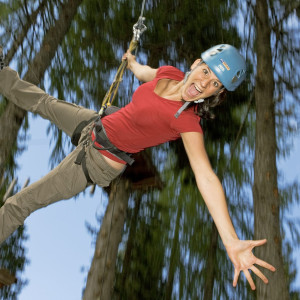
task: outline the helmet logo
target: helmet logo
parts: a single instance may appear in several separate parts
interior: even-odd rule
[[[222,64],[219,64],[218,66],[221,71],[224,72],[225,70],[225,69]]]
[[[230,68],[226,62],[222,59],[220,59],[220,60],[225,68],[226,68],[229,72]]]
[[[210,51],[209,54],[211,56],[213,56],[219,53],[218,51],[214,50],[212,51]]]

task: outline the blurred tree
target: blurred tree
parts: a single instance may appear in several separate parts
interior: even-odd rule
[[[198,57],[202,51],[216,43],[224,41],[237,45],[240,41],[233,25],[229,21],[236,9],[232,2],[230,7],[225,4],[216,1],[210,4],[201,2],[185,3],[174,1],[152,1],[147,7],[146,16],[151,16],[147,22],[148,30],[143,39],[143,47],[140,51],[140,58],[143,62],[155,67],[169,63],[187,70],[194,59]],[[228,156],[224,155],[221,160],[222,148],[232,144],[241,122],[235,115],[239,106],[249,100],[244,95],[244,90],[235,94],[235,99],[229,97],[228,104],[218,110],[218,122],[203,124],[210,128],[206,132],[206,137],[209,145],[208,149],[215,168],[222,170]],[[211,235],[211,221],[206,220],[205,228],[207,227],[203,240],[205,245],[191,241],[191,230],[199,216],[187,217],[185,211],[183,218],[187,224],[185,231],[180,233],[181,237],[186,236],[186,246],[180,241],[182,246],[191,258],[189,266],[194,270],[196,264],[202,264],[209,254],[212,259],[217,255],[214,251],[201,251],[202,257],[199,252],[199,248],[208,250],[207,236]],[[189,182],[186,193],[181,192],[183,202],[189,198],[190,208],[193,212],[197,212],[197,200],[199,196],[194,181],[185,179],[168,188],[172,190],[184,190],[185,181]],[[190,275],[183,274],[181,286],[180,296],[192,295],[197,296],[201,293],[194,276],[201,276],[198,269]],[[184,150],[180,142],[169,145],[174,148],[178,157],[177,163],[172,171],[181,174],[182,170],[187,174],[181,178],[188,178],[192,176]],[[202,281],[213,282],[208,289],[213,290],[215,274],[229,273],[228,266],[224,262],[225,256],[221,254],[219,259],[213,259],[217,261],[224,258],[213,266],[207,264],[207,269],[216,268],[216,272],[207,273],[203,272],[201,274],[211,274],[210,278],[203,276]],[[181,263],[181,258],[185,256],[184,252],[179,251],[176,260],[176,272],[184,272],[184,268],[190,267]],[[224,289],[227,281],[219,274],[220,289]],[[172,227],[158,234],[166,236],[170,235],[174,228]],[[171,239],[165,246],[166,253],[172,248],[173,242]],[[120,8],[117,13],[121,16],[117,19],[120,24],[125,13]],[[212,25],[211,14],[222,21]],[[176,199],[168,196],[170,208],[176,203]],[[176,216],[176,210],[170,209],[170,220]],[[162,161],[157,159],[160,169],[164,169]],[[153,292],[161,285],[153,283]],[[161,157],[161,151],[155,152],[154,157]],[[219,126],[222,123],[227,124],[230,120],[230,127]],[[173,183],[174,179],[166,177],[166,182]],[[135,294],[131,293],[123,297],[134,298]],[[154,210],[158,209],[153,201],[151,208]],[[143,290],[143,284],[140,280],[139,291]],[[114,28],[114,20],[110,20],[110,27]],[[201,43],[202,39],[206,40],[207,45]],[[227,266],[218,271],[218,266]],[[172,288],[179,283],[177,278]],[[146,60],[144,55],[145,47],[147,55]],[[191,243],[193,243],[193,252],[191,253]],[[156,243],[155,248],[163,246]],[[193,194],[193,198],[184,194]],[[169,280],[169,289],[173,281]],[[197,7],[197,10],[192,10],[191,7]],[[187,285],[192,288],[186,291]],[[205,16],[199,12],[207,12]],[[185,22],[188,15],[189,23]],[[214,148],[212,143],[218,143]],[[173,277],[170,271],[169,278]],[[148,213],[142,217],[147,218]],[[144,251],[145,256],[150,255]],[[211,239],[214,244],[216,239]],[[143,261],[143,256],[138,258]],[[171,225],[176,223],[169,221]],[[216,236],[216,230],[212,236]],[[128,274],[129,277],[135,276]],[[133,260],[132,264],[136,264]]]
[[[127,209],[129,196],[128,181],[127,179],[120,179],[120,181],[117,180],[112,183],[109,195],[109,200],[105,215],[102,221],[100,230],[98,234],[93,260],[88,275],[87,282],[83,297],[84,300],[101,299],[111,299],[111,295],[113,291],[114,275],[115,265],[119,244],[122,237],[125,215]]]
[[[126,213],[130,195],[139,195],[150,188],[154,189],[163,187],[158,174],[151,162],[150,157],[144,152],[139,154],[135,155],[135,166],[127,169],[122,178],[117,178],[107,189],[109,196],[109,202],[106,209],[104,217],[101,223],[101,227],[97,235],[95,252],[88,276],[83,298],[86,299],[97,299],[102,296],[105,299],[111,299],[112,297],[115,281],[115,268],[117,255],[123,232]],[[131,230],[135,229],[131,226]],[[129,241],[128,247],[131,245]]]
[[[60,17],[48,31],[45,27],[46,33],[43,42],[31,63],[27,66],[28,70],[24,76],[24,79],[35,84],[39,84],[43,76],[45,71],[49,66],[59,44],[68,30],[72,21],[72,19],[77,10],[77,8],[81,1],[77,3],[72,1],[71,5],[63,5]],[[1,114],[0,121],[0,125],[2,129],[0,135],[0,141],[2,141],[0,148],[0,177],[2,177],[7,164],[12,158],[15,152],[11,151],[16,144],[18,139],[17,138],[19,130],[26,116],[26,112],[10,102],[5,104],[5,105]],[[35,23],[31,24],[30,21],[34,22],[41,13],[43,15],[45,3],[41,3],[40,9],[33,12],[33,19],[27,14],[25,19],[30,23],[25,26],[27,30],[23,30],[19,35],[18,39],[22,37],[25,38],[29,28],[35,25]],[[17,52],[16,45],[14,43],[9,53]],[[13,58],[13,53],[9,55]],[[57,34],[59,31],[60,35]],[[25,11],[27,13],[26,8]]]
[[[276,160],[278,140],[276,138],[276,124],[275,105],[278,105],[276,95],[286,94],[288,89],[293,95],[299,84],[299,74],[294,73],[295,68],[291,63],[299,62],[299,45],[292,49],[289,36],[294,40],[293,33],[287,33],[285,23],[290,18],[294,18],[296,9],[299,5],[292,1],[274,1],[258,0],[255,5],[256,31],[256,51],[257,57],[255,89],[256,111],[256,130],[253,192],[255,221],[255,239],[267,238],[268,242],[266,246],[256,249],[256,254],[262,259],[274,264],[277,269],[276,273],[268,276],[270,280],[268,286],[257,280],[257,299],[289,299],[288,276],[282,253],[282,222],[280,210],[283,210],[278,189],[278,175]],[[289,77],[284,71],[288,69],[294,78]],[[299,101],[299,93],[294,99]],[[275,65],[280,64],[280,71]],[[284,59],[289,54],[290,58]],[[279,80],[275,81],[277,75]]]
[[[232,267],[218,238],[217,232],[198,192],[181,141],[152,149],[152,156],[167,185],[163,192],[150,191],[139,193],[126,190],[119,199],[128,201],[128,194],[138,198],[128,209],[128,215],[124,226],[123,242],[120,247],[116,272],[116,297],[123,299],[160,299],[165,296],[169,298],[213,299],[254,298],[253,293],[249,292],[241,280],[236,290],[231,289]],[[68,14],[66,21],[70,26],[67,34],[57,29],[54,36],[60,40],[51,40],[51,50],[41,72],[37,72],[41,80],[47,68],[51,83],[49,91],[57,97],[97,110],[132,36],[132,27],[139,15],[142,1],[114,0],[84,0],[75,17]],[[137,55],[140,62],[156,67],[166,64],[170,64],[187,71],[194,59],[199,57],[202,51],[217,43],[230,43],[239,48],[241,44],[237,27],[237,1],[204,1],[152,0],[146,2],[145,11],[147,30]],[[217,116],[214,122],[202,121],[206,142],[206,147],[214,169],[223,182],[228,197],[230,210],[240,235],[251,238],[253,233],[249,225],[253,221],[249,213],[252,209],[249,197],[249,186],[252,182],[251,166],[253,155],[253,142],[251,134],[242,127],[241,116],[246,115],[251,97],[253,78],[249,77],[248,81],[215,110]],[[39,13],[42,23],[25,34],[26,22],[16,28],[24,28],[19,37],[27,36],[27,41],[23,43],[24,59],[20,58],[19,67],[26,73],[28,61],[33,61],[44,47],[47,36],[60,18],[60,12],[65,1],[49,1],[43,14]],[[67,139],[57,128],[49,127],[54,145],[51,164],[61,160],[70,144]],[[122,106],[130,101],[132,93],[139,83],[127,72],[119,92],[118,105]],[[279,37],[283,29],[274,13],[299,12],[299,6],[282,0],[289,8],[284,11],[276,6],[278,2],[271,0],[270,13]],[[39,9],[43,10],[44,1],[25,1],[31,4],[30,9],[24,9],[23,1],[12,1],[12,6],[18,6],[23,13],[28,11],[32,21]],[[275,79],[281,79],[282,73],[291,74],[293,62],[288,66],[280,64],[284,72],[276,72]],[[296,89],[295,71],[292,78],[281,80],[282,84]],[[89,278],[86,292],[99,290],[99,284]],[[242,128],[236,154],[232,154],[238,129]],[[93,275],[96,279],[103,268],[92,268]],[[253,114],[244,120],[248,128],[253,120]],[[120,237],[116,234],[113,239],[115,252]],[[110,289],[113,276],[109,275],[109,283],[106,287]],[[278,54],[276,62],[287,59]],[[286,134],[283,129],[276,132],[282,137]],[[292,111],[291,107],[283,107],[282,112]],[[37,32],[45,32],[45,36],[37,38]],[[282,93],[278,92],[275,97],[281,99]],[[299,49],[294,47],[293,58]],[[65,23],[61,23],[62,28],[67,28]],[[287,149],[283,142],[281,149]],[[282,107],[283,102],[277,101]]]
[[[33,41],[28,42],[32,36],[30,29],[35,28],[38,17],[44,20],[44,14],[46,2],[48,2],[49,14],[54,16],[52,4],[47,1],[40,1],[38,7],[34,9],[35,1],[26,1],[26,5],[21,1],[13,1],[7,5],[1,2],[2,7],[1,12],[4,22],[5,29],[4,38],[12,30],[14,39],[10,50],[8,50],[8,56],[9,62],[18,50],[28,43],[29,50],[33,45]],[[28,70],[25,75],[24,79],[38,85],[43,76],[45,71],[49,66],[59,44],[68,30],[79,5],[81,0],[69,1],[62,5],[58,19],[49,26],[44,28],[46,32],[40,47],[31,63],[27,66]],[[3,204],[2,199],[14,169],[14,156],[18,147],[18,141],[20,140],[19,131],[26,117],[26,112],[10,102],[1,101],[0,128],[0,160],[1,198],[0,205]],[[22,244],[26,237],[24,233],[24,227],[20,227],[20,229],[9,238],[6,242],[1,245],[0,252],[0,263],[2,267],[9,270],[14,274],[18,271],[22,271],[26,263],[25,250]],[[15,299],[17,295],[26,282],[20,279],[17,284],[12,287],[8,286],[0,290],[0,294],[3,299]],[[11,22],[15,17],[19,22]],[[11,24],[14,26],[18,24],[21,25],[14,29]]]

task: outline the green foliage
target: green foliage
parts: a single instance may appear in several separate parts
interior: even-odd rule
[[[131,248],[126,247],[121,251],[118,261],[115,291],[115,299],[161,299],[163,294],[163,288],[165,284],[163,276],[165,243],[165,235],[161,233],[168,227],[167,221],[162,217],[167,212],[165,207],[160,203],[155,203],[155,207],[153,210],[153,203],[152,192],[144,197],[139,205],[136,201],[135,205],[138,205],[138,215],[134,214],[135,208],[129,209],[127,218],[125,236],[128,236],[128,240],[124,244],[125,247],[131,240],[133,243]],[[130,255],[129,265],[125,268],[124,264],[122,268],[122,266],[125,255]],[[123,276],[126,271],[127,277]],[[137,196],[134,193],[133,197]]]
[[[1,268],[9,270],[9,273],[16,274],[18,279],[17,283],[10,286],[6,286],[0,289],[0,299],[17,299],[19,294],[24,286],[27,284],[27,280],[20,277],[21,273],[24,269],[28,261],[26,257],[26,251],[22,242],[26,241],[27,237],[25,231],[25,229],[22,225],[16,232],[3,243],[1,244],[0,249],[0,266]],[[7,182],[7,178],[6,180],[0,184],[0,206],[4,205],[2,199],[10,182]]]
[[[1,29],[0,33],[1,41],[1,45],[3,45],[8,63],[12,63],[12,59],[18,52],[18,59],[17,63],[19,72],[22,74],[24,70],[28,69],[28,61],[32,59],[39,50],[40,44],[44,35],[40,33],[47,32],[54,20],[56,10],[55,6],[58,2],[61,5],[60,1],[40,1],[30,0],[25,2],[20,0],[12,1],[1,1]],[[25,255],[26,253],[23,243],[27,238],[25,232],[24,227],[20,227],[15,233],[2,244],[0,248],[0,267],[7,269],[13,274],[15,274],[18,280],[17,283],[0,289],[0,299],[17,299],[21,290],[26,284],[26,280],[22,279],[22,272],[28,262]],[[3,205],[3,197],[12,179],[15,175],[17,167],[15,161],[16,156],[23,151],[25,146],[24,142],[26,138],[26,131],[29,125],[26,117],[22,125],[23,130],[19,135],[13,146],[10,150],[10,156],[1,167],[0,190],[0,206]],[[6,107],[6,100],[0,99],[0,118]],[[37,35],[41,38],[39,41]],[[15,193],[19,188],[17,186]]]
[[[208,154],[214,169],[221,179],[226,192],[233,221],[241,237],[251,238],[253,233],[249,224],[253,224],[251,195],[255,116],[251,108],[237,141],[237,134],[247,113],[247,108],[253,87],[255,72],[254,60],[255,35],[246,32],[253,24],[251,7],[245,6],[245,1],[192,0],[153,0],[147,1],[144,13],[147,30],[144,34],[137,55],[140,62],[156,67],[166,64],[174,65],[184,71],[188,70],[193,61],[206,49],[217,43],[230,43],[247,53],[250,73],[246,83],[233,94],[229,94],[226,101],[215,109],[216,121],[202,121]],[[125,227],[125,232],[117,266],[116,297],[122,295],[122,299],[163,299],[172,271],[174,276],[172,299],[202,299],[207,279],[206,264],[213,230],[212,221],[198,191],[181,140],[152,149],[153,158],[167,187],[162,192],[150,191],[143,196],[137,217],[134,213],[135,204],[129,209]],[[142,1],[112,0],[84,0],[71,27],[48,70],[49,77],[44,83],[48,91],[59,98],[98,110],[124,53],[132,37],[132,28],[140,13]],[[290,21],[299,20],[299,7],[294,16],[285,17],[285,12],[292,7],[292,1],[270,1],[272,8],[270,15],[273,21],[274,55],[273,63],[275,68],[277,121],[278,146],[282,155],[288,155],[290,149],[287,141],[294,136],[299,117],[295,108],[299,100],[299,44],[296,38],[299,25]],[[18,53],[18,69],[22,75],[27,69],[28,63],[38,51],[43,39],[61,8],[62,1],[48,1],[44,11],[29,30]],[[213,294],[215,299],[250,299],[255,298],[244,281],[240,281],[236,291],[231,288],[232,267],[224,249],[219,241],[215,254],[214,277],[214,287]],[[21,29],[37,4],[35,0],[25,1],[16,0],[0,2],[0,18],[5,30],[1,35],[1,41],[8,45]],[[7,242],[4,262],[14,270],[22,270],[26,262],[21,242],[25,237],[22,229]],[[56,128],[49,126],[48,133],[53,146],[51,165],[56,164],[72,148],[68,138]],[[129,102],[138,82],[127,72],[120,88],[116,105],[122,106]],[[283,210],[289,207],[299,196],[298,182],[291,186],[285,185],[281,192]],[[134,232],[133,246],[126,280],[122,281],[124,258],[127,248],[130,229]],[[237,9],[243,6],[247,9],[238,11],[246,21],[245,31],[241,38],[236,24]],[[299,244],[299,234],[294,222],[288,221],[288,227],[295,242]],[[296,270],[291,268],[291,261],[287,259],[287,270],[293,280]],[[8,175],[12,177],[15,166],[12,158]],[[5,296],[18,294],[7,289]],[[6,103],[0,102],[0,115]],[[286,246],[286,254],[289,258],[291,249]],[[293,292],[293,299],[298,299],[297,292]],[[179,219],[179,231],[174,230]],[[15,152],[21,151],[17,144]],[[233,147],[238,140],[234,153]],[[8,182],[7,178],[2,193]]]
[[[6,286],[0,290],[0,299],[18,299],[18,295],[21,291],[23,287],[27,284],[27,280],[25,280],[19,277],[22,271],[28,263],[28,261],[26,258],[26,251],[23,245],[23,241],[27,238],[24,231],[24,227],[22,226],[9,238],[1,245],[0,252],[0,259],[1,267],[8,270],[13,274],[17,274],[18,279],[17,283],[10,286]]]

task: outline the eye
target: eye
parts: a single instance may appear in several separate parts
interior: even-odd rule
[[[219,83],[216,81],[213,82],[214,87],[217,87],[215,88],[219,87]]]
[[[203,71],[204,74],[207,75],[209,74],[208,70],[204,68]]]

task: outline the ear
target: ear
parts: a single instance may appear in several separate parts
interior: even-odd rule
[[[195,60],[193,64],[191,66],[191,70],[195,69],[194,68],[198,66],[198,64],[202,61],[199,57],[199,59]]]

